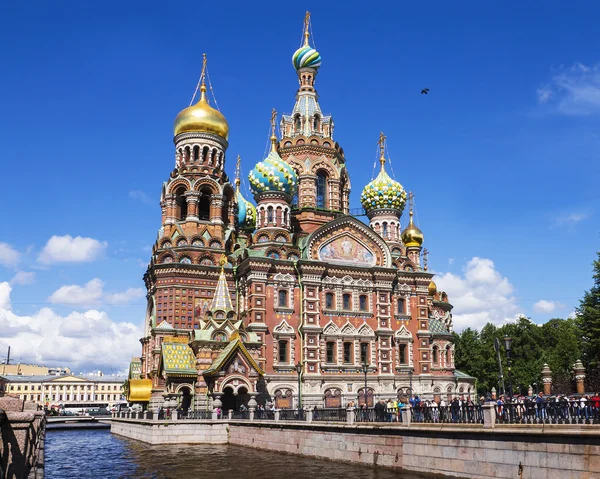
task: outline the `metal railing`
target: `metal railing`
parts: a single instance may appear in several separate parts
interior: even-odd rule
[[[481,406],[475,405],[460,405],[438,406],[417,405],[411,408],[411,421],[421,423],[452,423],[475,424],[483,424],[483,412]]]
[[[495,404],[496,414],[496,423],[503,424],[600,424],[600,408],[591,404],[582,406],[580,401],[543,401],[539,402],[529,401],[528,402],[499,404]]]
[[[200,420],[208,420],[212,419],[212,411],[208,410],[195,410],[197,411],[192,411],[184,412],[180,415],[181,419]]]
[[[281,409],[279,412],[279,419],[283,421],[285,420],[289,421],[290,420],[295,420],[304,421],[306,418],[305,411],[301,409],[300,410],[296,409]]]
[[[317,409],[319,408],[312,410],[312,420],[315,421],[341,422],[347,422],[347,408],[329,408]]]
[[[274,420],[275,418],[275,414],[274,410],[258,409],[254,412],[254,416],[255,420]]]

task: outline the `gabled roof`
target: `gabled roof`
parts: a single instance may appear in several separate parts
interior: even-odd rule
[[[214,312],[218,310],[227,312],[234,310],[229,291],[227,284],[226,277],[224,269],[224,264],[222,261],[221,269],[216,289],[213,298],[212,302],[209,309]]]
[[[192,350],[187,344],[181,343],[175,343],[163,342],[162,347],[162,367],[167,375],[192,376],[197,376],[196,361],[195,355]]]
[[[174,329],[166,320],[162,320],[155,329],[164,330],[174,330]]]
[[[211,366],[203,372],[203,376],[211,376],[217,374],[226,365],[227,361],[233,357],[236,352],[240,352],[248,362],[251,367],[255,369],[258,374],[264,375],[264,372],[249,353],[238,335],[223,349],[219,355],[213,362]]]

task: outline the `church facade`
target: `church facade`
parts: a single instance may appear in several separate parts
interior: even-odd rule
[[[423,234],[413,221],[412,195],[386,173],[385,136],[380,136],[380,173],[365,186],[360,199],[369,224],[350,214],[350,168],[342,147],[334,140],[334,118],[322,113],[315,86],[322,56],[311,46],[307,19],[303,44],[292,56],[299,83],[293,110],[280,118],[277,137],[274,110],[272,118],[271,152],[251,169],[248,180],[256,204],[243,197],[240,187],[240,157],[233,184],[224,172],[229,131],[226,118],[209,104],[202,72],[199,102],[178,113],[174,126],[175,166],[161,192],[162,221],[145,278],[147,305],[141,355],[131,361],[128,392],[130,401],[148,402],[151,407],[161,406],[165,398],[177,398],[184,408],[235,408],[248,401],[271,402],[281,408],[296,408],[299,404],[333,408],[415,393],[430,398],[472,394],[474,379],[455,370],[451,306],[446,293],[438,291],[427,268]],[[405,205],[409,211],[405,227],[400,226]]]

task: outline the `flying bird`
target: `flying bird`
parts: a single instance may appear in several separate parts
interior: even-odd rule
[[[426,88],[422,90],[421,93],[422,94],[428,94],[428,93],[430,89],[428,88]]]

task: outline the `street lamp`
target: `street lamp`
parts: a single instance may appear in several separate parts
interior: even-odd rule
[[[364,374],[364,378],[365,382],[363,396],[364,394],[364,400],[365,408],[369,407],[368,406],[368,401],[367,376],[369,366],[365,358],[362,364],[361,369],[361,370]]]
[[[300,419],[301,415],[301,407],[302,403],[301,390],[301,376],[303,367],[300,361],[296,364],[295,368],[298,376],[298,419]]]
[[[509,395],[512,402],[513,394],[512,376],[511,367],[511,352],[512,338],[505,336],[504,339],[505,348],[507,356],[508,375],[509,379]]]

